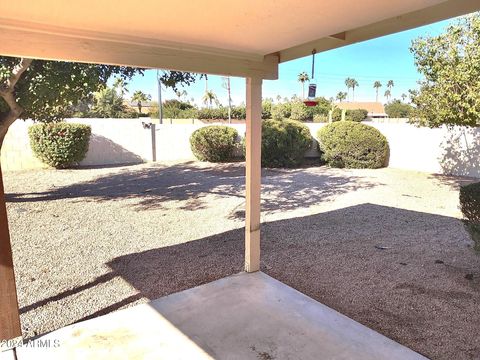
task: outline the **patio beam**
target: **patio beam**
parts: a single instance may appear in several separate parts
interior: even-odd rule
[[[0,167],[0,340],[9,340],[22,336],[21,330],[16,289],[12,252],[8,224],[2,176]]]
[[[372,39],[391,34],[411,29],[443,20],[480,10],[480,4],[479,0],[447,0],[439,4],[405,14],[380,21],[353,29],[347,29],[340,33],[328,36],[312,41],[275,52],[279,57],[281,63],[310,55],[314,48],[317,53]]]
[[[260,218],[261,196],[261,143],[262,121],[261,117],[262,109],[262,79],[258,78],[247,78],[246,83],[246,206],[245,217],[246,215],[245,234],[245,271],[250,272],[260,271]]]
[[[6,56],[23,57],[50,60],[59,60],[103,64],[120,65],[144,68],[152,68],[243,77],[258,77],[264,79],[278,79],[278,55],[262,55],[190,44],[177,43],[127,35],[120,35],[83,30],[75,30],[54,26],[45,25],[17,20],[0,19],[0,53]]]

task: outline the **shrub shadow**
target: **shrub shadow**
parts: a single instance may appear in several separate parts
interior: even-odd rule
[[[99,177],[91,181],[53,188],[46,192],[23,193],[6,193],[7,202],[31,202],[62,199],[79,199],[99,202],[126,199],[134,199],[133,205],[136,210],[160,209],[166,201],[181,202],[180,209],[195,211],[210,205],[207,196],[222,197],[235,197],[243,200],[245,195],[245,169],[242,163],[214,164],[205,164],[194,162],[187,162],[170,166],[156,164],[134,169],[123,169],[118,172]],[[262,169],[262,210],[266,212],[283,211],[308,207],[330,199],[337,195],[362,188],[368,188],[382,185],[366,179],[322,167],[305,169]],[[238,213],[227,215],[231,217],[241,217],[244,204],[238,207]]]

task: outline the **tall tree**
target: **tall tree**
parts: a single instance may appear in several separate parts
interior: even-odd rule
[[[60,121],[71,114],[72,105],[76,105],[81,101],[90,97],[93,93],[105,88],[108,80],[113,76],[127,81],[137,74],[143,74],[144,70],[130,67],[78,63],[70,62],[40,60],[0,56],[0,148],[9,127],[17,119],[31,119],[44,122]],[[176,88],[177,84],[188,85],[196,80],[195,74],[172,71],[164,71],[161,80],[167,86]]]
[[[384,94],[384,95],[387,99],[388,102],[391,96],[391,92],[390,90],[386,90]]]
[[[402,93],[401,96],[403,102],[405,102],[407,97],[409,97],[404,93]]]
[[[359,86],[359,85],[358,81],[352,78],[351,80],[352,96],[352,101],[355,101],[354,95],[355,93],[355,88]]]
[[[432,37],[421,37],[413,41],[411,48],[417,69],[425,77],[419,84],[419,90],[410,91],[411,95],[411,101],[415,106],[410,119],[421,126],[438,127],[444,124],[451,126],[456,125],[475,127],[480,125],[480,13],[475,13],[458,20],[446,28],[445,33]]]
[[[203,98],[202,99],[204,104],[211,108],[213,102],[215,102],[217,104],[218,104],[218,100],[216,94],[211,90],[207,90],[204,94]]]
[[[231,122],[231,113],[232,107],[231,88],[231,84],[230,77],[224,77],[222,86],[227,90],[228,110],[228,120],[230,124]]]
[[[394,82],[393,80],[389,80],[387,83],[387,87],[390,92],[390,96],[391,95],[393,87],[394,87]]]
[[[301,83],[302,87],[302,99],[306,98],[305,97],[305,83],[309,81],[310,80],[308,74],[305,72],[300,72],[302,73],[298,74],[298,81]]]
[[[345,82],[344,82],[347,88],[347,96],[348,98],[350,88],[352,87],[352,81],[353,79],[349,77],[345,79]]]
[[[339,102],[343,102],[347,97],[347,93],[345,92],[338,92],[336,96],[336,98]]]
[[[143,91],[138,90],[134,92],[134,93],[132,96],[132,102],[136,102],[139,114],[141,114],[142,107],[144,102],[151,100],[151,96],[142,92]]]
[[[138,73],[143,74],[143,70],[126,67],[53,61],[48,61],[0,56],[0,145],[2,144],[9,127],[18,118],[24,119],[29,118],[45,122],[62,120],[71,113],[71,108],[81,100],[90,96],[92,92],[97,91],[106,86],[107,80],[112,76],[117,76],[126,80]]]
[[[382,85],[380,81],[375,81],[373,85],[374,89],[375,87],[376,93],[376,102],[378,102],[378,96],[380,87],[382,87]]]
[[[127,83],[125,79],[121,77],[116,77],[113,83],[113,87],[122,98],[123,98],[128,91],[126,87]]]

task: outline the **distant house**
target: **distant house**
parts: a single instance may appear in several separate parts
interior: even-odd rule
[[[385,111],[383,104],[379,102],[341,102],[335,104],[338,108],[347,110],[364,109],[368,111],[367,117],[371,119],[382,118],[387,118],[388,116]]]

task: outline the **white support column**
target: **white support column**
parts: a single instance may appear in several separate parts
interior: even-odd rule
[[[260,203],[261,181],[261,132],[262,128],[261,124],[262,104],[262,78],[247,78],[246,83],[246,203],[245,250],[245,271],[250,272],[254,272],[260,270]]]

